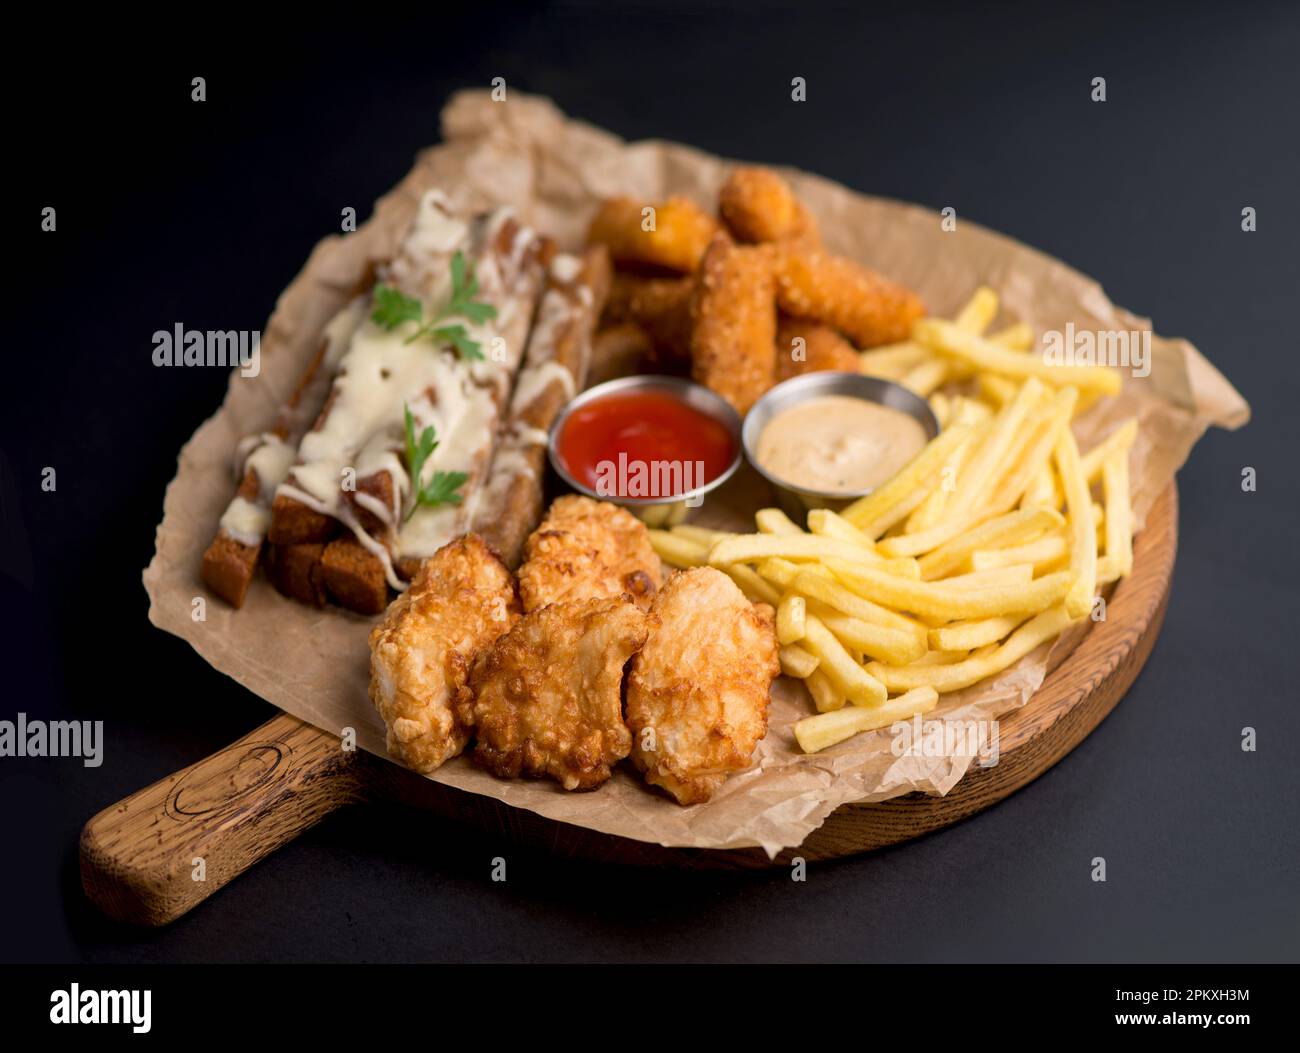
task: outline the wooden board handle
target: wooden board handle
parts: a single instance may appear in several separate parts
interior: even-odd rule
[[[140,791],[97,814],[84,826],[79,847],[82,883],[88,897],[112,918],[147,925],[163,925],[182,915],[253,864],[339,808],[364,797],[373,766],[357,750],[345,751],[339,738],[282,713],[231,746]]]

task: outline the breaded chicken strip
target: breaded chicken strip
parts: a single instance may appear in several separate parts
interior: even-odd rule
[[[780,671],[771,607],[752,604],[728,576],[713,568],[702,567],[675,574],[666,583],[651,612],[660,619],[632,664],[627,687],[626,719],[633,736],[633,761],[650,784],[663,788],[684,806],[708,801],[730,774],[749,767],[755,747],[767,732],[770,684]]]
[[[511,627],[520,614],[514,585],[508,570],[477,535],[469,534],[442,547],[424,563],[407,590],[396,599],[370,634],[371,663],[370,698],[388,727],[387,744],[390,755],[415,770],[427,774],[464,749],[469,735],[452,709],[477,655]]]
[[[771,169],[760,167],[738,167],[732,171],[719,193],[719,211],[729,230],[741,242],[757,243],[798,239],[814,244],[819,240],[816,224],[810,212],[794,195],[786,181]]]
[[[559,601],[618,598],[628,594],[643,610],[649,608],[660,582],[660,561],[651,544],[644,524],[622,508],[578,495],[569,495],[556,499],[543,520],[524,545],[524,561],[518,572],[520,594],[526,613]]]
[[[666,362],[682,361],[688,357],[691,326],[690,306],[696,280],[691,276],[668,278],[647,277],[625,274],[615,274],[605,312],[605,319],[612,323],[634,322],[648,334],[653,342],[656,356]]]
[[[702,264],[692,306],[693,327],[691,337],[692,378],[724,397],[742,416],[775,381],[776,357],[775,281],[772,246],[737,246],[720,237],[711,244]]]
[[[776,341],[777,349],[777,381],[806,373],[829,370],[860,372],[860,356],[851,344],[832,328],[817,323],[782,315],[779,321]],[[802,360],[795,357],[797,346],[795,341],[802,339]]]
[[[473,759],[499,777],[514,778],[523,774],[554,777],[566,790],[591,790],[610,778],[612,765],[629,754],[631,738],[622,716],[621,688],[625,663],[643,644],[654,619],[623,599],[594,599],[550,605],[526,615],[479,659],[456,708],[462,721],[473,726],[476,738]]]
[[[615,262],[653,265],[684,273],[693,272],[719,227],[715,219],[687,197],[675,196],[655,205],[627,197],[609,198],[602,203],[588,230],[588,244],[605,244]],[[642,211],[647,207],[654,207],[654,228],[646,230],[649,221]]]
[[[912,324],[924,314],[924,304],[917,294],[871,270],[845,258],[833,256],[820,249],[794,244],[779,247],[777,266],[777,298],[782,310],[795,316],[814,320],[832,327],[847,336],[859,350],[903,340],[910,335]]]

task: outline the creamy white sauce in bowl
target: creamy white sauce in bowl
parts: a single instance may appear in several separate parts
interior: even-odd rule
[[[748,413],[743,428],[744,451],[754,468],[771,483],[782,505],[793,517],[817,506],[838,509],[867,494],[897,473],[938,433],[938,424],[925,399],[896,383],[854,373],[826,371],[795,377],[771,388]]]

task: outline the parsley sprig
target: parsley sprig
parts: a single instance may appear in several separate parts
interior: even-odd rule
[[[468,479],[468,473],[435,471],[427,484],[420,484],[424,466],[439,444],[433,426],[426,426],[417,438],[414,419],[408,407],[404,405],[406,460],[410,474],[414,499],[406,517],[408,521],[419,506],[434,507],[445,504],[460,505],[464,497],[458,491]]]
[[[439,324],[451,318],[463,318],[479,326],[497,316],[496,306],[474,300],[480,289],[476,276],[468,270],[464,254],[458,251],[451,260],[452,294],[447,304],[427,322],[423,320],[423,308],[420,300],[406,295],[396,288],[386,285],[377,285],[374,294],[375,307],[371,317],[375,323],[389,331],[411,320],[420,324],[405,342],[410,343],[426,335],[441,343],[450,343],[462,359],[470,361],[483,360],[481,345],[471,337],[465,325],[458,323],[447,325]]]

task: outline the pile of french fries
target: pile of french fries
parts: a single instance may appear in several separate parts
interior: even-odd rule
[[[757,534],[729,534],[687,524],[649,533],[662,560],[676,567],[711,565],[729,573],[750,599],[774,607],[783,673],[804,681],[818,712],[794,725],[796,740],[809,753],[935,708],[940,694],[967,688],[1005,669],[1091,612],[1098,589],[1129,573],[1133,562],[1128,454],[1137,433],[1136,421],[1127,422],[1083,456],[1069,424],[1082,403],[1119,390],[1119,374],[1106,366],[1050,366],[1028,353],[1034,334],[1024,324],[983,336],[999,309],[996,294],[982,288],[953,321],[923,319],[908,343],[862,353],[863,370],[896,380],[929,397],[942,428],[939,434],[897,475],[839,513],[824,509],[809,512],[806,531],[774,507],[756,513]]]

